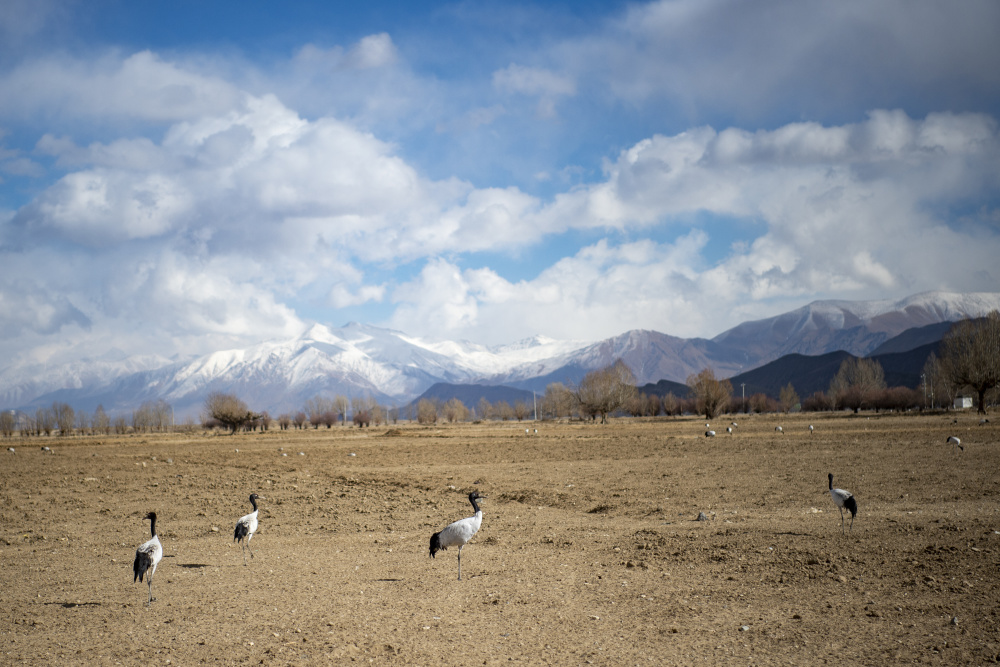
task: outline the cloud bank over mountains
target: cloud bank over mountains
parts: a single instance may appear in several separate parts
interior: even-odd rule
[[[212,50],[94,48],[48,52],[0,50],[0,254],[0,348],[10,358],[55,364],[116,348],[131,354],[189,355],[300,335],[316,320],[336,325],[355,319],[423,336],[499,344],[539,334],[561,339],[598,340],[637,328],[705,338],[740,322],[788,311],[816,298],[896,298],[925,290],[996,291],[1000,284],[995,258],[1000,255],[1000,145],[997,98],[1000,52],[983,27],[999,12],[992,3],[973,3],[961,11],[893,3],[825,5],[782,3],[773,22],[737,3],[658,2],[636,5],[534,40],[528,49],[498,49],[485,71],[470,73],[468,64],[431,68],[420,29],[370,32],[342,44],[302,44],[281,59]]]

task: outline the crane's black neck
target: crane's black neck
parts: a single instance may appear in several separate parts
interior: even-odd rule
[[[255,512],[256,511],[258,510],[257,501],[256,503],[257,498],[255,494],[251,494],[249,498]]]
[[[831,474],[828,474],[829,485],[829,489],[832,490],[833,490],[833,486],[832,482],[833,478],[832,472]]]
[[[156,528],[155,526],[156,522],[156,518],[157,518],[155,513],[150,513],[148,517],[150,519],[151,523],[150,522],[151,538],[156,536]]]
[[[476,501],[478,497],[476,493],[470,493],[469,500],[472,505],[474,509],[474,513],[479,513],[481,510]]]

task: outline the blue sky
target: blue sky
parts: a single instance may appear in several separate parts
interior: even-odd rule
[[[128,354],[188,355],[296,335],[314,322],[338,326],[352,319],[421,336],[500,344],[535,335],[593,341],[637,328],[709,338],[744,320],[765,317],[820,299],[886,299],[928,290],[1000,291],[1000,56],[998,3],[673,0],[658,2],[497,3],[155,2],[8,0],[0,8],[0,350],[6,359],[54,363],[121,350]]]

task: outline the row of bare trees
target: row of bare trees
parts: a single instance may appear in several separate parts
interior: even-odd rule
[[[74,408],[63,402],[53,402],[51,406],[37,408],[33,414],[10,411],[0,412],[0,436],[9,437],[16,433],[24,437],[44,435],[48,436],[57,433],[61,436],[116,433],[164,431],[173,426],[173,408],[163,399],[144,403],[129,414],[122,413],[110,416],[100,404],[92,413]]]

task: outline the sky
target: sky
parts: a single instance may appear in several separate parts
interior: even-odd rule
[[[637,328],[708,339],[743,321],[769,317],[820,299],[894,299],[929,290],[1000,292],[1000,4],[990,0],[943,3],[931,0],[570,2],[264,2],[6,0],[0,4],[0,358],[9,363],[57,363],[119,355],[183,357],[296,336],[317,322],[333,327],[356,321],[428,338],[507,344],[536,335],[593,342]]]

